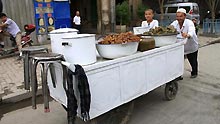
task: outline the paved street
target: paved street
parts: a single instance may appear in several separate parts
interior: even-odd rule
[[[219,74],[220,72],[220,56],[219,52],[220,44],[215,44],[200,48],[199,53],[199,76],[195,79],[189,79],[190,72],[188,61],[185,61],[185,66],[184,79],[179,82],[179,90],[176,99],[172,101],[164,101],[164,86],[161,87],[135,100],[134,101],[134,109],[129,118],[128,124],[144,124],[148,123],[155,124],[208,124],[206,123],[214,124],[218,124],[220,121],[220,80]],[[63,109],[57,102],[53,101],[50,102],[51,109],[51,113],[43,113],[43,104],[38,104],[38,110],[31,110],[30,104],[30,100],[28,100],[29,103],[25,102],[14,104],[4,105],[0,106],[0,124],[10,124],[14,123],[21,124],[37,124],[41,123],[54,124],[66,124],[66,113]],[[113,120],[120,117],[116,113],[123,114],[119,111],[115,111],[110,117],[109,115],[102,116],[98,119],[100,124],[110,124],[110,122],[116,124]],[[78,119],[76,124],[82,124]],[[19,106],[12,109],[11,106]]]

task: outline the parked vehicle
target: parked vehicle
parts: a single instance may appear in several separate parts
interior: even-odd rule
[[[197,22],[199,25],[200,21],[199,8],[197,3],[189,2],[178,2],[174,3],[168,3],[164,5],[164,19],[162,20],[160,20],[161,13],[156,13],[155,15],[155,19],[159,20],[161,24],[169,25],[170,23],[176,19],[176,13],[177,9],[182,8],[186,9],[187,14],[186,14],[188,19],[192,19],[191,20],[195,18],[197,19]]]

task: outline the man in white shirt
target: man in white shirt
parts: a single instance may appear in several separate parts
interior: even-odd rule
[[[9,38],[11,34],[15,39],[18,47],[18,49],[20,53],[20,55],[18,59],[21,59],[21,55],[22,55],[21,51],[22,47],[21,42],[21,32],[18,26],[12,19],[8,18],[6,14],[2,13],[0,13],[0,18],[2,22],[2,24],[0,24],[0,29],[2,33],[1,35],[2,37],[5,36],[9,36]],[[5,38],[0,38],[3,39]]]
[[[76,28],[79,32],[80,34],[81,32],[81,23],[80,12],[78,11],[76,11],[76,14],[74,18],[73,19],[74,28]]]
[[[198,74],[198,59],[197,61],[198,53],[198,39],[195,31],[195,27],[192,21],[188,19],[186,19],[186,10],[182,8],[181,8],[177,10],[176,15],[176,20],[170,24],[172,25],[176,28],[178,33],[177,37],[184,38],[188,38],[186,44],[184,46],[184,52],[187,57],[188,60],[192,68],[191,77],[192,78],[196,78]]]

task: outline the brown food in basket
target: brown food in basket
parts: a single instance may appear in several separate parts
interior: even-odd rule
[[[127,33],[113,34],[109,35],[105,37],[104,37],[102,41],[98,42],[100,44],[120,44],[130,42],[138,42],[140,41],[140,37],[135,35],[131,32],[125,32]]]

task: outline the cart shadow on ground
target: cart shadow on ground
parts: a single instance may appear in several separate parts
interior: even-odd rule
[[[80,124],[143,124],[143,122],[158,124],[160,122],[164,122],[164,124],[173,123],[177,121],[182,121],[177,119],[177,116],[183,120],[187,119],[196,112],[199,117],[204,115],[203,109],[208,109],[206,108],[220,112],[219,105],[218,108],[214,108],[214,103],[218,103],[220,99],[219,93],[220,93],[217,89],[219,89],[220,84],[212,85],[212,80],[211,82],[207,81],[208,79],[202,76],[207,74],[203,74],[202,72],[198,78],[193,80],[187,77],[183,81],[179,81],[178,84],[180,84],[179,90],[177,94],[176,99],[170,101],[166,101],[164,96],[165,84],[148,93],[142,96],[137,98],[126,104],[120,106],[92,120],[86,123],[85,123],[77,117],[75,124]],[[0,120],[4,115],[13,111],[31,106],[31,99],[29,99],[16,103],[0,103]],[[42,104],[43,100],[41,96],[37,100],[38,104]],[[202,78],[205,82],[199,82]],[[213,111],[209,111],[211,112],[206,114],[213,114]],[[62,117],[61,119],[63,120],[67,119]],[[217,93],[212,93],[214,90]],[[182,112],[187,112],[187,115]],[[208,93],[211,91],[212,94]],[[59,108],[62,109],[62,107]]]
[[[9,102],[5,103],[4,101],[0,102],[0,120],[1,122],[1,118],[5,117],[4,116],[4,114],[10,113],[10,112],[24,108],[31,106],[32,102],[31,104],[31,98],[27,99],[14,103],[12,102]],[[39,95],[37,98],[37,104],[41,104],[43,103],[43,99],[42,95]],[[52,101],[52,98],[49,100]]]
[[[141,102],[142,100],[141,105],[145,106],[157,104],[162,103],[166,101],[164,95],[164,93],[165,85],[164,85],[146,94],[116,108],[88,122],[84,122],[79,118],[76,119],[75,123],[78,124],[128,124],[132,115],[134,108],[137,107],[135,103],[138,101],[139,102],[138,107],[140,104],[140,100]],[[21,109],[32,106],[31,105],[31,98],[18,102],[14,103],[3,103],[5,102],[0,103],[0,120],[4,117],[4,113],[5,114]],[[41,95],[37,97],[37,104],[43,104],[43,98]],[[51,97],[49,102],[53,101]],[[147,98],[147,102],[145,102],[146,100]]]
[[[79,118],[76,119],[76,124],[128,124],[130,120],[133,113],[133,111],[137,105],[140,106],[140,105],[147,106],[151,106],[157,104],[163,103],[168,101],[165,99],[164,93],[165,85],[163,85],[154,90],[131,101],[116,108],[86,123],[84,122]],[[135,103],[138,102],[138,104]],[[139,102],[142,101],[144,102]]]

